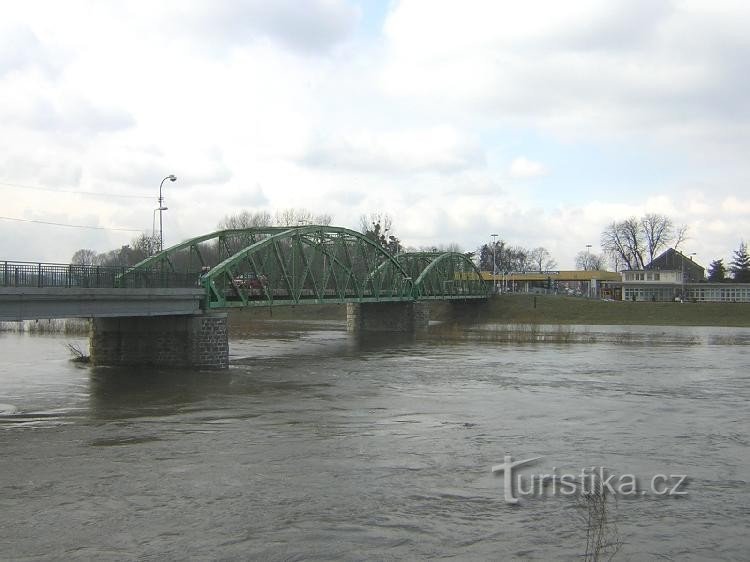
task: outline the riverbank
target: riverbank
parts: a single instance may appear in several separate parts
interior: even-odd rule
[[[515,324],[593,325],[653,325],[750,327],[750,303],[689,303],[609,301],[552,295],[507,294],[493,297],[486,306],[477,306],[464,316],[466,320],[485,322]],[[342,305],[301,305],[293,307],[265,308],[234,310],[230,313],[230,326],[240,326],[257,319],[308,320],[346,320],[346,308]],[[451,319],[451,305],[444,302],[433,302],[431,316],[433,320],[445,321]]]
[[[610,301],[551,295],[511,295],[494,296],[485,311],[479,311],[478,315],[482,320],[500,323],[544,324],[635,325],[715,326],[742,327],[750,327],[750,303],[689,303]]]
[[[532,325],[539,324],[562,325],[641,325],[750,327],[750,303],[688,303],[611,301],[552,295],[505,294],[491,298],[488,304],[471,307],[459,319],[475,322]],[[229,330],[240,329],[257,320],[346,321],[346,305],[327,304],[239,309],[232,309],[229,313]],[[89,321],[81,319],[29,321],[20,323],[0,322],[0,332],[17,332],[38,334],[51,333],[64,333],[70,335],[87,335]],[[450,302],[432,302],[431,319],[439,321],[455,319]]]

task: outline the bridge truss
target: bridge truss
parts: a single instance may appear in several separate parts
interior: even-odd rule
[[[361,233],[340,227],[309,225],[297,227],[269,227],[223,230],[191,239],[171,247],[137,264],[122,275],[119,282],[123,286],[138,286],[141,280],[160,278],[167,284],[176,280],[206,289],[206,307],[218,309],[236,307],[359,302],[395,302],[419,299],[455,299],[486,298],[489,290],[471,260],[459,253],[421,253],[392,255],[371,239]]]

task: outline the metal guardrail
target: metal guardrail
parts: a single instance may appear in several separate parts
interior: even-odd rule
[[[31,287],[42,288],[46,287],[65,288],[199,288],[199,272],[192,274],[168,272],[156,270],[142,270],[135,274],[123,275],[130,267],[62,264],[9,261],[0,261],[0,287]]]

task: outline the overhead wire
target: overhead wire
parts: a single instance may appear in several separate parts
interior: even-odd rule
[[[52,188],[10,183],[0,181],[0,185],[12,188],[60,193],[82,195],[107,198],[111,197],[120,198],[152,199],[152,196],[128,194],[99,193],[95,192],[74,190],[56,189]]]
[[[144,229],[138,229],[114,227],[104,227],[84,225],[77,225],[62,223],[29,219],[23,219],[11,217],[0,216],[0,220],[4,220],[20,222],[31,223],[55,226],[73,228],[112,231],[137,232],[142,232]]]
[[[20,189],[89,196],[93,197],[110,198],[151,199],[151,196],[128,194],[99,193],[95,192],[75,190],[57,189],[45,187],[18,184],[0,181],[0,186],[9,187],[15,189]],[[144,229],[139,229],[119,227],[105,227],[86,225],[79,225],[31,219],[24,219],[13,217],[0,216],[0,220],[5,220],[19,222],[31,223],[71,228],[113,231],[136,232],[140,232]]]

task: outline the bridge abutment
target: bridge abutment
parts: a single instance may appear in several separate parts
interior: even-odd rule
[[[347,331],[352,332],[412,332],[427,328],[430,318],[430,304],[426,302],[384,302],[380,303],[347,303]]]
[[[92,319],[90,339],[91,362],[97,365],[124,366],[129,365],[162,367],[166,368],[185,367],[204,369],[228,369],[228,338],[226,313],[165,316],[100,318]]]

